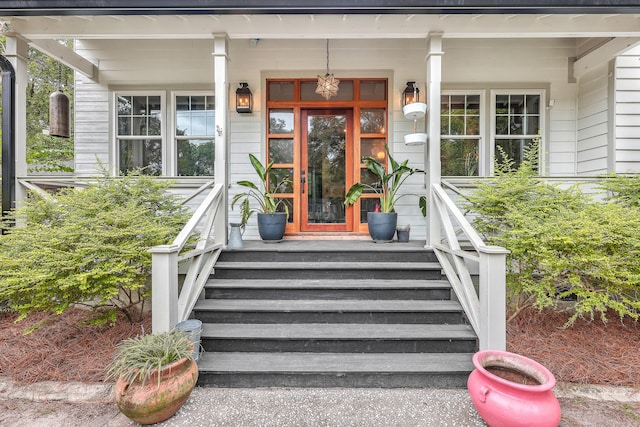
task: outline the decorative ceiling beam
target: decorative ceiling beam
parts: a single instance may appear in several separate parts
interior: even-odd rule
[[[88,77],[94,81],[98,81],[98,67],[86,59],[75,52],[69,49],[58,41],[49,39],[41,39],[37,40],[29,40],[29,44],[36,49],[69,67]]]
[[[597,67],[607,63],[612,59],[632,47],[640,43],[640,38],[634,37],[620,37],[609,40],[598,47],[579,58],[574,62],[573,69],[573,74],[574,78],[578,79],[585,74]]]

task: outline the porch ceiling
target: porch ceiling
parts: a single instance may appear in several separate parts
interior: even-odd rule
[[[231,39],[278,39],[301,38],[317,39],[332,38],[348,39],[359,38],[426,38],[430,32],[442,32],[444,38],[548,38],[587,37],[640,37],[640,14],[550,14],[542,15],[520,14],[443,14],[439,15],[417,14],[322,14],[294,15],[264,14],[260,15],[124,15],[94,16],[25,16],[1,17],[3,33],[18,33],[30,40],[59,38],[108,39],[210,39],[214,33],[226,33]]]

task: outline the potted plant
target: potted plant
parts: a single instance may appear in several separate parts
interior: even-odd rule
[[[194,344],[189,341],[184,331],[174,328],[167,332],[145,335],[121,341],[117,346],[116,352],[107,372],[107,379],[117,379],[114,391],[116,402],[121,412],[129,418],[141,424],[152,424],[164,421],[174,415],[187,399],[195,385],[198,377],[198,368],[193,358]]]
[[[408,177],[417,173],[425,173],[424,170],[407,167],[408,159],[399,164],[390,154],[386,143],[385,148],[391,167],[390,171],[374,157],[364,157],[363,161],[368,170],[372,172],[377,178],[376,186],[357,182],[348,191],[345,197],[345,205],[354,204],[361,196],[366,188],[375,192],[379,199],[379,212],[367,212],[367,219],[370,235],[374,241],[391,241],[396,231],[397,221],[397,214],[394,209],[398,200],[405,196],[398,193],[399,189]]]
[[[232,202],[232,210],[237,202],[241,201],[241,224],[245,226],[253,213],[257,212],[258,222],[258,230],[261,238],[268,242],[277,242],[282,240],[285,232],[288,215],[288,207],[283,200],[274,195],[293,182],[287,176],[279,178],[276,174],[272,172],[273,160],[265,167],[254,155],[249,154],[250,161],[260,180],[259,186],[248,180],[238,181],[237,184],[249,190],[235,195]],[[252,208],[250,202],[252,200],[258,203],[258,208]],[[282,204],[284,212],[277,210]]]

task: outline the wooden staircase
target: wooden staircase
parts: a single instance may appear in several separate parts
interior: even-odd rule
[[[286,241],[281,243],[246,242],[243,250],[223,252],[206,287],[205,298],[196,304],[193,316],[203,321],[202,344],[204,351],[199,360],[199,385],[218,387],[464,387],[472,369],[471,356],[477,349],[477,337],[466,321],[461,306],[451,298],[452,292],[433,253],[414,243],[375,244],[369,241]]]

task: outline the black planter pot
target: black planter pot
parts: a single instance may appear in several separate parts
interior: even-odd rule
[[[367,219],[370,237],[376,242],[392,242],[396,232],[397,220],[397,213],[367,212]]]
[[[266,242],[277,242],[281,241],[285,233],[287,221],[287,214],[283,212],[278,212],[273,214],[257,213],[258,223],[258,229],[261,239]]]

